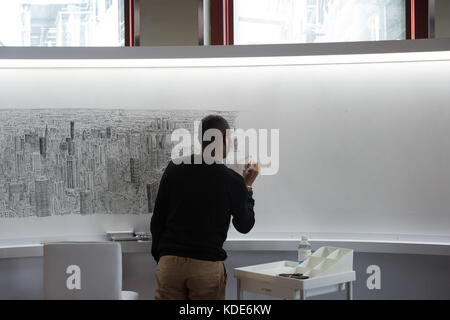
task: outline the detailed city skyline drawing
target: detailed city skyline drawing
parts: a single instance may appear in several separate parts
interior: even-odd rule
[[[161,176],[170,158],[173,144],[170,139],[171,132],[178,128],[184,128],[193,133],[194,122],[211,113],[223,115],[234,126],[237,113],[230,111],[175,110],[79,109],[1,109],[0,114],[0,217],[14,218],[35,216],[40,217],[71,214],[87,215],[94,214],[144,214],[152,212]]]

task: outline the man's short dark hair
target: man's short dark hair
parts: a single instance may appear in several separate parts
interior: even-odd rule
[[[230,127],[226,119],[221,116],[217,115],[209,115],[202,119],[201,123],[202,137],[203,137],[205,132],[210,129],[216,129],[220,131],[222,133],[223,141],[225,144],[226,134],[226,130],[231,128]],[[202,148],[204,148],[208,145],[214,141],[202,141]]]

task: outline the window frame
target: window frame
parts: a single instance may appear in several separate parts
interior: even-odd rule
[[[122,0],[124,4],[124,41],[124,47],[130,46],[134,46],[135,41],[134,28],[135,21],[134,17],[135,13],[135,2],[139,3],[137,2],[140,0]],[[0,40],[0,48],[5,46]],[[25,48],[30,46],[23,45],[19,47]],[[112,3],[110,1],[108,8],[110,7]],[[37,46],[40,47],[46,47],[44,46]],[[133,41],[130,40],[133,39]],[[111,0],[106,0],[109,1]],[[90,46],[93,47],[95,46]]]
[[[210,45],[234,45],[234,0],[210,0]],[[430,5],[434,5],[434,0],[405,0],[405,9],[406,39],[425,39],[430,38]],[[139,0],[124,0],[124,23],[125,41],[124,46],[127,47],[139,46],[139,36],[135,33],[139,27],[136,23],[140,20],[134,17],[139,14]]]
[[[211,0],[211,45],[234,45],[233,11],[233,0]],[[406,40],[423,39],[430,38],[429,33],[429,8],[430,4],[434,4],[434,0],[405,0],[405,10]],[[224,30],[224,26],[226,26],[225,32]]]

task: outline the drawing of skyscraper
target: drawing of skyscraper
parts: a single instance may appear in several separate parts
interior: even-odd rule
[[[39,149],[39,139],[38,134],[34,133],[30,134],[25,134],[25,143],[28,143],[30,146],[32,151],[38,151]]]
[[[23,188],[21,184],[17,183],[10,183],[8,187],[9,199],[10,205],[12,206],[18,204],[21,198],[21,194],[23,190]]]
[[[42,166],[41,165],[41,156],[39,152],[33,152],[31,155],[31,159],[32,169],[35,175],[40,175]]]
[[[72,157],[70,155],[67,159],[67,167],[66,165],[67,171],[67,188],[70,189],[74,189],[75,187],[74,167],[74,162]]]
[[[73,140],[75,136],[75,132],[74,134],[75,128],[75,123],[74,121],[70,121],[70,138]]]
[[[153,212],[154,206],[159,186],[159,181],[155,181],[148,184],[146,186],[147,200],[148,206],[148,210],[149,212]]]
[[[139,183],[140,170],[139,169],[139,160],[134,158],[130,158],[130,177],[131,183]]]
[[[23,150],[23,144],[21,140],[23,140],[19,137],[15,137],[14,140],[14,147],[16,152],[18,152],[22,150]]]
[[[24,172],[24,155],[22,151],[16,153],[15,164],[15,172],[18,176],[22,176]]]
[[[116,159],[112,158],[107,158],[106,172],[107,186],[107,190],[113,192],[115,192],[119,186],[119,180],[117,170],[118,166],[118,162]]]
[[[152,206],[152,195],[151,184],[147,184],[146,187],[147,200],[148,206],[148,212],[151,213],[153,209]]]
[[[93,213],[93,205],[92,196],[90,192],[85,191],[81,191],[80,194],[80,214],[83,215],[88,215]]]
[[[35,180],[36,213],[37,216],[40,217],[50,216],[50,203],[49,184],[49,180],[45,178],[40,178]]]
[[[94,173],[92,172],[88,172],[86,178],[87,182],[86,180],[86,186],[88,190],[94,190]]]
[[[70,138],[68,138],[66,139],[68,150],[68,154],[71,155],[71,156],[75,154],[75,145],[74,141]]]
[[[39,143],[41,157],[42,156],[45,160],[46,156],[46,142],[44,137],[39,137]]]

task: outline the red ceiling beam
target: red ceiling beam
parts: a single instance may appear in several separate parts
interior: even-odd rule
[[[125,46],[129,47],[133,47],[134,45],[134,0],[124,0],[125,14]]]
[[[211,38],[210,41],[211,45],[231,45],[234,43],[233,8],[233,0],[210,0],[210,34]]]
[[[428,15],[428,0],[405,0],[406,16],[406,39],[424,39],[428,38],[428,30],[429,26]]]

